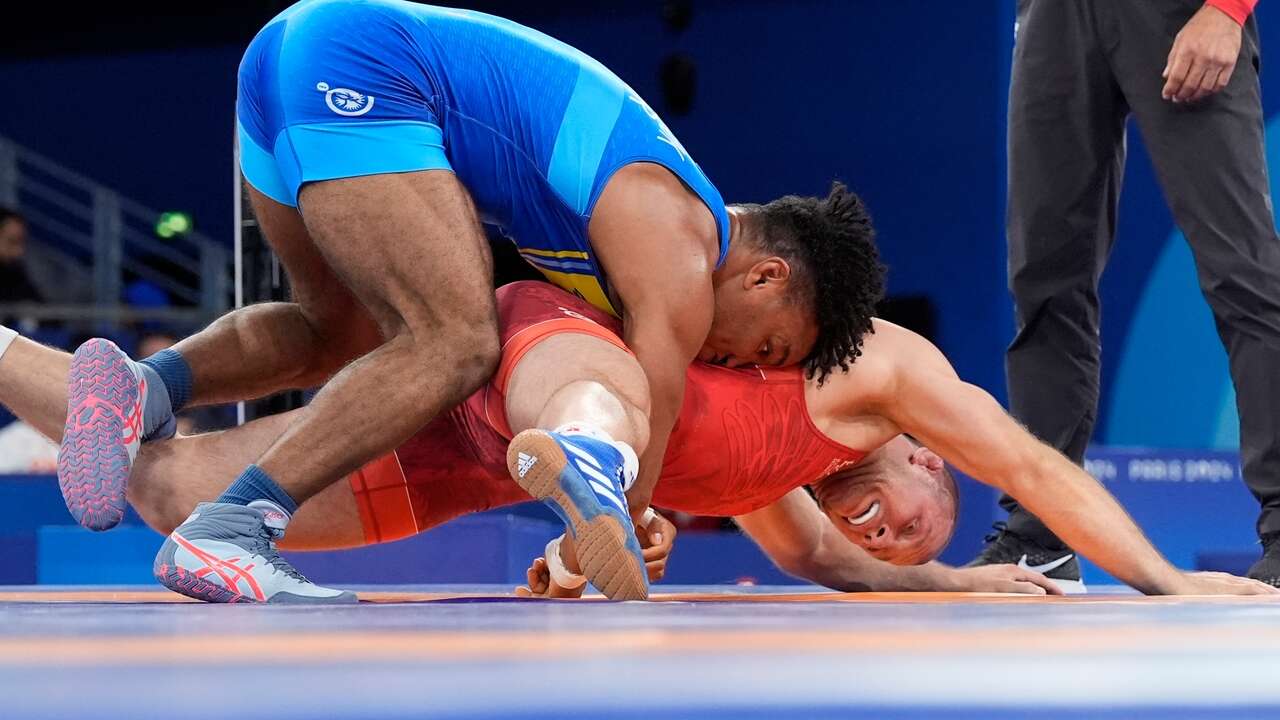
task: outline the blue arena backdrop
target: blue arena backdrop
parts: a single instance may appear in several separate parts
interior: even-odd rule
[[[840,177],[864,195],[878,224],[893,295],[928,295],[937,309],[937,341],[963,376],[1005,398],[1002,351],[1013,330],[1006,284],[1003,218],[1005,187],[1005,110],[1014,13],[1014,1],[947,3],[924,0],[825,2],[818,0],[697,0],[689,28],[676,34],[666,29],[653,2],[540,14],[524,5],[521,18],[597,57],[661,108],[660,64],[671,53],[683,53],[697,65],[697,87],[690,114],[669,117],[669,123],[730,201],[761,201],[786,192],[822,193],[831,177]],[[242,45],[128,54],[10,61],[0,65],[0,91],[20,101],[0,116],[0,133],[157,207],[190,209],[204,232],[231,238],[231,137],[234,76]],[[1137,133],[1131,135],[1119,239],[1103,285],[1104,400],[1096,440],[1100,443],[1159,447],[1232,448],[1238,433],[1224,355],[1196,286],[1189,253],[1172,223]],[[971,557],[991,516],[992,493],[966,482],[964,516],[948,559]],[[1280,12],[1264,1],[1257,10],[1264,59],[1280,49]],[[1263,104],[1275,116],[1280,110],[1280,82],[1263,61]]]

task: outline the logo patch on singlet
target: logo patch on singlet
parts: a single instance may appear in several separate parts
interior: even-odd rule
[[[325,102],[329,109],[339,115],[347,117],[357,117],[366,114],[374,107],[375,97],[347,88],[331,88],[327,82],[321,82],[316,85],[317,90],[325,93]]]

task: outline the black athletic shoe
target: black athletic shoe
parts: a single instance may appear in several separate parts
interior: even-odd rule
[[[972,567],[999,564],[1012,564],[1041,573],[1053,581],[1066,593],[1085,594],[1087,590],[1082,580],[1079,562],[1074,552],[1068,548],[1053,550],[1008,530],[1005,522],[998,522],[993,525],[995,531],[984,538],[987,544],[977,558],[965,566]],[[1280,551],[1274,560],[1276,568],[1280,570]]]
[[[1255,579],[1273,586],[1280,587],[1280,531],[1263,535],[1261,541],[1263,548],[1263,556],[1248,570],[1248,577]]]

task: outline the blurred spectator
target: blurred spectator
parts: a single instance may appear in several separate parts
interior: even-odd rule
[[[0,206],[0,303],[43,302],[44,296],[32,281],[24,261],[26,254],[28,235],[27,224],[24,218],[15,211]],[[15,319],[0,314],[0,323],[13,324]]]
[[[136,357],[143,358],[149,357],[162,350],[170,348],[178,342],[178,338],[172,334],[163,332],[153,332],[142,336],[139,340],[136,355]]]
[[[0,428],[0,474],[27,474],[50,473],[55,472],[58,446],[25,423],[17,421]]]

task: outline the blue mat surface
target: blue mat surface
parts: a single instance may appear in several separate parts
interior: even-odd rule
[[[940,594],[844,596],[770,587],[730,596],[723,587],[674,588],[687,593],[648,603],[521,601],[500,596],[505,586],[450,587],[381,588],[375,602],[346,607],[218,606],[178,603],[152,589],[26,588],[0,593],[0,688],[5,718],[68,718],[118,719],[259,717],[276,719],[513,718],[857,717],[1232,718],[1280,717],[1280,602],[1203,599],[1150,599],[1129,595],[1048,600]],[[479,594],[488,602],[408,602]]]

